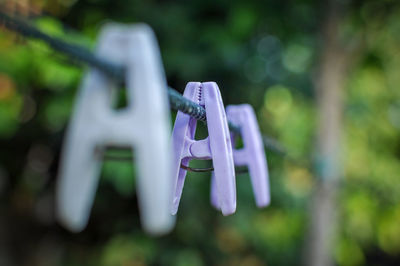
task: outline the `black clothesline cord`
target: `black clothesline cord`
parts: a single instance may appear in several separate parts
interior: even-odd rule
[[[85,63],[106,73],[111,77],[122,82],[125,77],[125,71],[124,67],[105,60],[103,58],[99,57],[86,48],[75,44],[68,43],[60,39],[50,36],[34,27],[19,19],[10,16],[0,10],[0,22],[7,28],[29,38],[41,40],[47,44],[53,49],[81,62]],[[168,87],[168,95],[171,108],[189,115],[197,120],[206,122],[206,112],[204,108],[196,103],[184,98],[181,94],[171,87]],[[264,135],[263,140],[265,147],[278,154],[285,155],[287,150],[278,142],[274,139]],[[240,134],[240,127],[228,121],[229,129],[236,134]]]

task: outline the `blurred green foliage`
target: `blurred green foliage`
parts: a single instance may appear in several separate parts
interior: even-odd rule
[[[224,217],[209,205],[209,174],[188,174],[175,230],[169,235],[159,238],[149,237],[141,231],[135,195],[134,166],[124,162],[106,162],[103,167],[102,176],[89,226],[82,233],[72,234],[59,227],[53,217],[54,183],[63,133],[69,119],[84,67],[53,51],[41,42],[24,39],[10,32],[0,30],[0,197],[1,215],[0,265],[290,265],[299,265],[305,244],[308,220],[308,202],[315,182],[312,166],[316,111],[312,80],[318,60],[318,29],[322,11],[316,1],[307,0],[295,1],[185,1],[94,0],[56,1],[36,1],[35,8],[41,8],[47,15],[33,18],[35,25],[51,35],[92,48],[100,27],[107,20],[129,23],[144,22],[153,27],[159,41],[169,85],[182,91],[187,81],[216,81],[220,86],[225,104],[251,103],[256,110],[262,131],[279,139],[290,152],[287,159],[267,151],[271,183],[272,205],[265,209],[256,209],[248,174],[237,175],[238,206],[236,215]],[[400,258],[400,152],[400,74],[400,10],[394,1],[353,1],[349,6],[350,11],[343,23],[343,38],[361,33],[364,37],[359,59],[350,70],[345,90],[343,174],[338,211],[340,222],[334,253],[337,265],[397,265]],[[208,162],[194,162],[203,167]]]

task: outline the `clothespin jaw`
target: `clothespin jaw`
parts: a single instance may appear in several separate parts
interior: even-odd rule
[[[169,212],[170,193],[172,186],[170,153],[171,155],[170,142],[169,109],[165,79],[157,42],[152,30],[147,25],[139,24],[132,26],[126,26],[115,24],[107,24],[101,31],[97,49],[97,55],[110,61],[124,66],[126,71],[127,105],[124,109],[116,110],[111,107],[115,97],[116,83],[100,71],[92,68],[85,74],[74,113],[68,128],[63,148],[57,187],[57,214],[60,222],[73,231],[81,231],[86,226],[96,190],[101,168],[101,159],[95,150],[109,145],[134,148],[137,168],[137,192],[142,225],[146,231],[152,234],[161,234],[170,231],[174,224],[175,219]]]
[[[230,105],[226,108],[228,120],[238,125],[241,129],[241,135],[243,142],[243,149],[233,149],[234,160],[235,166],[247,166],[250,176],[257,207],[264,207],[270,204],[270,200],[269,181],[267,163],[262,139],[255,114],[251,105],[245,104],[240,105]],[[212,205],[219,209],[218,194],[216,190],[216,186],[213,177],[211,187],[211,199]],[[235,146],[235,139],[238,136],[232,135],[232,145]]]
[[[229,215],[235,212],[236,208],[236,192],[235,175],[231,142],[226,116],[220,92],[216,83],[212,82],[198,83],[200,82],[189,82],[186,87],[183,96],[205,107],[207,119],[207,127],[209,136],[204,140],[194,140],[197,121],[186,114],[178,111],[172,135],[172,140],[174,152],[173,167],[173,175],[175,179],[175,186],[173,192],[173,200],[171,210],[172,214],[176,214],[178,209],[186,174],[186,170],[181,168],[181,164],[187,166],[192,159],[212,159],[215,175],[215,182],[216,190],[223,215]]]

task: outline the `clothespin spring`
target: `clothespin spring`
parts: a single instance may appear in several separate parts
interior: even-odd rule
[[[130,155],[112,154],[106,152],[108,152],[113,151],[111,152],[125,151],[123,152],[131,151],[131,149],[126,147],[118,146],[109,146],[105,147],[97,147],[95,151],[95,152],[99,159],[117,161],[125,162],[126,161],[132,162],[130,161],[134,160],[134,156]],[[199,173],[210,172],[214,171],[214,167],[202,168],[195,168],[191,167],[181,164],[180,166],[181,168],[190,172],[195,172]],[[247,173],[248,170],[247,167],[235,167],[235,171],[238,175],[239,174]]]

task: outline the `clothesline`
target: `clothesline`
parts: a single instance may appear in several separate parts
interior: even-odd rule
[[[19,19],[10,16],[1,11],[0,12],[0,21],[5,27],[26,37],[40,40],[48,44],[51,48],[68,56],[98,69],[106,73],[111,77],[119,81],[124,80],[125,74],[125,69],[121,66],[115,64],[97,56],[85,47],[69,43],[57,38],[51,36],[31,26]],[[202,106],[183,97],[179,92],[168,86],[168,95],[171,108],[189,115],[197,120],[206,122],[206,111]],[[280,155],[286,155],[286,150],[278,141],[268,136],[263,135],[263,141],[266,148]],[[240,135],[240,128],[236,125],[228,121],[230,131]]]

